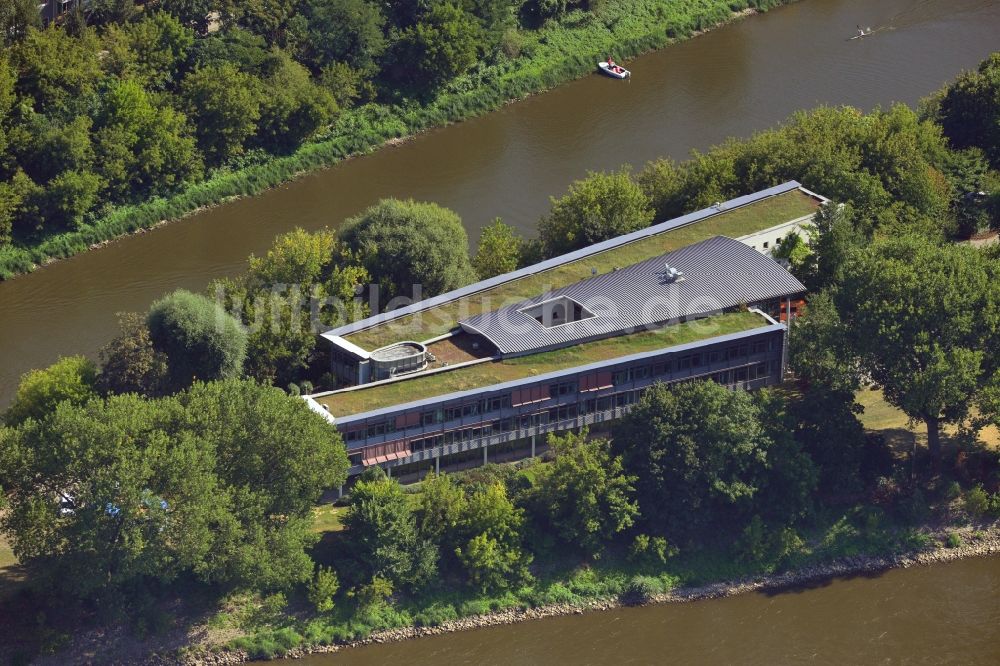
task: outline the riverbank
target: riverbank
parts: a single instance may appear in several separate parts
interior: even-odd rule
[[[251,196],[355,156],[367,154],[398,143],[426,131],[474,117],[593,72],[595,61],[612,51],[620,59],[627,59],[703,33],[732,21],[793,0],[694,1],[670,2],[663,0],[608,0],[598,15],[577,11],[538,30],[519,32],[518,56],[479,68],[450,84],[441,95],[426,105],[390,106],[371,104],[344,112],[333,126],[289,156],[273,157],[239,170],[221,172],[170,197],[152,200],[139,205],[121,207],[73,231],[52,235],[34,246],[0,248],[0,280],[5,280],[124,237],[150,229],[233,199]]]
[[[995,522],[988,526],[933,530],[926,535],[936,544],[928,549],[889,554],[856,555],[809,565],[786,572],[746,576],[732,580],[680,587],[652,596],[639,604],[629,603],[618,597],[600,597],[574,603],[560,603],[525,609],[513,608],[446,621],[436,626],[395,628],[376,632],[364,639],[329,645],[313,645],[288,649],[281,657],[295,659],[314,654],[327,654],[367,645],[393,642],[463,631],[515,624],[532,620],[610,610],[628,605],[643,605],[693,602],[728,597],[755,592],[778,592],[812,587],[840,577],[878,574],[894,569],[940,564],[967,558],[1000,555],[1000,525]],[[219,666],[244,663],[255,660],[255,656],[243,648],[211,652],[205,651],[158,657],[150,663],[174,666]],[[956,547],[954,539],[956,534],[962,543]]]

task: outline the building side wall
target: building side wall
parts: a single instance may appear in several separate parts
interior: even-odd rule
[[[785,371],[785,330],[777,329],[733,341],[709,341],[697,347],[651,355],[639,361],[607,364],[606,368],[570,373],[555,380],[523,385],[515,389],[495,390],[485,389],[473,399],[447,400],[422,405],[420,410],[405,409],[337,424],[347,445],[353,475],[374,464],[389,468],[438,459],[469,451],[601,423],[623,417],[649,387],[657,383],[711,380],[735,389],[752,389],[779,383]]]

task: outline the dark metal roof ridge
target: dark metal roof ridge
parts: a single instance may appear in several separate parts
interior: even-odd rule
[[[798,189],[803,189],[798,181],[793,180],[782,184],[723,202],[718,206],[713,206],[656,224],[641,230],[620,236],[504,274],[450,291],[389,312],[379,314],[326,331],[320,335],[333,343],[339,338],[418,312],[495,287],[501,284],[539,273],[564,264],[654,235],[688,225],[762,200]]]
[[[740,339],[763,333],[786,329],[786,325],[781,323],[770,323],[764,326],[650,351],[638,353],[560,370],[463,391],[449,393],[349,415],[339,416],[330,412],[338,425],[350,423],[399,411],[419,408],[427,405],[474,396],[489,391],[496,391],[516,388],[521,385],[556,379],[571,374],[602,369],[610,365],[637,361],[667,352],[676,353],[706,345]],[[764,319],[774,322],[772,318],[764,315]],[[764,314],[755,310],[756,314]]]

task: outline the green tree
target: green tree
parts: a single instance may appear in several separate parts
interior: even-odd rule
[[[384,577],[397,588],[419,589],[428,583],[437,572],[436,551],[434,545],[418,536],[415,519],[409,503],[398,482],[385,476],[377,467],[360,478],[351,490],[349,506],[343,520],[349,545],[356,567],[354,575],[362,582]]]
[[[515,228],[502,222],[501,218],[497,218],[482,230],[476,254],[473,260],[473,265],[481,280],[510,272],[517,269],[521,261],[524,240],[517,232]]]
[[[606,439],[589,439],[587,430],[583,429],[579,434],[569,433],[563,436],[549,435],[548,442],[555,455],[555,461],[539,468],[534,485],[535,501],[538,507],[538,519],[552,530],[566,543],[581,550],[591,557],[597,558],[610,541],[618,534],[632,526],[638,513],[638,505],[633,499],[635,478],[625,474],[621,457],[611,455],[611,442]]]
[[[517,587],[530,579],[528,568],[532,557],[522,549],[521,543],[524,512],[509,499],[505,488],[500,482],[477,487],[468,499],[468,509],[458,528],[459,533],[463,534],[465,543],[455,551],[472,584],[484,591],[499,590]]]
[[[10,425],[16,425],[28,419],[42,420],[52,413],[61,402],[68,402],[75,405],[82,404],[97,396],[95,388],[96,384],[97,370],[93,362],[82,356],[63,357],[48,368],[32,370],[23,375],[12,402],[4,416],[5,422]]]
[[[308,374],[310,369],[319,367],[316,330],[365,317],[369,309],[355,300],[357,286],[368,283],[367,271],[355,264],[351,255],[328,229],[312,233],[298,229],[278,237],[263,257],[250,256],[250,271],[236,279],[223,279],[216,282],[212,290],[229,311],[240,317],[248,330],[246,373],[258,380],[284,387]]]
[[[430,473],[423,481],[416,514],[417,525],[419,533],[422,537],[439,546],[439,554],[442,570],[447,570],[450,563],[454,562],[456,549],[462,545],[460,532],[468,510],[468,501],[464,490],[448,475]]]
[[[260,36],[238,27],[230,26],[223,30],[196,40],[192,50],[191,60],[195,68],[218,66],[227,63],[234,65],[242,72],[257,75],[264,71],[266,64],[272,59],[273,55],[265,40]]]
[[[849,333],[851,345],[866,375],[883,391],[887,400],[912,418],[926,423],[929,450],[936,461],[940,459],[940,424],[964,420],[977,391],[987,383],[997,365],[995,356],[987,352],[997,343],[1000,320],[997,264],[975,249],[965,246],[939,245],[917,236],[886,239],[855,255],[837,298],[838,308]]]
[[[866,114],[849,107],[824,107],[796,113],[781,127],[757,134],[747,140],[732,140],[710,149],[707,153],[694,153],[691,159],[678,165],[660,161],[651,163],[637,177],[650,201],[655,205],[657,219],[666,219],[793,179],[826,196],[848,204],[857,212],[855,233],[865,238],[877,229],[886,231],[910,229],[940,237],[954,230],[954,221],[948,211],[954,192],[939,168],[948,148],[939,127],[921,118],[905,105]]]
[[[194,30],[181,24],[175,17],[163,11],[157,11],[134,23],[109,26],[104,37],[108,50],[107,67],[119,77],[136,79],[145,86],[160,90],[174,87],[180,78],[195,40]]]
[[[891,475],[891,454],[880,434],[867,434],[858,417],[862,409],[855,401],[853,392],[833,390],[827,386],[817,385],[804,390],[797,399],[790,401],[789,410],[790,426],[795,438],[815,464],[818,476],[817,488],[824,498],[835,501],[853,501],[880,476]]]
[[[625,471],[636,478],[637,497],[643,519],[672,542],[678,543],[704,533],[708,528],[739,527],[752,516],[755,497],[764,485],[768,450],[771,443],[761,424],[760,413],[749,393],[731,390],[713,382],[701,381],[673,386],[658,385],[648,390],[642,399],[622,421],[614,434],[614,452],[622,457]]]
[[[653,213],[642,190],[632,179],[627,169],[613,173],[590,173],[586,179],[576,181],[571,185],[568,193],[560,199],[552,199],[552,209],[539,222],[539,234],[546,256],[551,257],[634,231],[648,227],[653,221]]]
[[[194,566],[209,553],[213,523],[217,521],[217,487],[211,476],[211,458],[194,440],[172,446],[169,435],[154,427],[159,407],[136,396],[121,396],[106,403],[94,400],[80,407],[63,402],[45,422],[29,421],[13,431],[0,456],[3,484],[11,508],[0,524],[9,537],[20,563],[31,571],[33,580],[80,598],[97,598],[103,592],[146,577],[169,582],[184,568]]]
[[[102,75],[100,59],[100,44],[93,30],[87,30],[79,37],[69,36],[62,27],[51,25],[43,30],[29,29],[22,40],[11,49],[11,59],[19,73],[18,87],[21,94],[33,100],[35,110],[44,113],[68,114],[74,109],[84,110],[91,98]]]
[[[433,90],[468,70],[476,61],[482,37],[480,23],[471,17],[458,6],[448,3],[436,3],[415,25],[402,31],[393,47],[393,51],[388,57],[390,62],[389,73],[395,80],[427,90]]]
[[[126,79],[112,82],[103,97],[97,117],[96,150],[99,156],[96,165],[116,199],[123,200],[138,193],[164,193],[184,183],[200,179],[203,168],[192,131],[185,116],[168,106],[163,106],[135,81]]]
[[[336,62],[345,63],[356,69],[367,72],[373,72],[377,62],[382,56],[388,44],[384,32],[386,19],[379,5],[369,0],[306,0],[304,10],[308,19],[308,31],[307,42],[304,46],[308,60],[318,68]]]
[[[292,150],[320,128],[330,122],[337,110],[337,104],[330,92],[314,83],[305,67],[283,54],[276,59],[272,72],[264,83],[265,94],[260,107],[259,129],[256,140],[266,149],[279,152]]]
[[[197,379],[208,380],[231,378],[241,376],[246,355],[247,334],[242,325],[219,305],[202,296],[183,290],[178,290],[152,304],[146,319],[154,349],[166,354],[169,371],[169,387],[174,390],[188,386]]]
[[[976,71],[964,73],[944,90],[939,99],[934,119],[939,123],[952,145],[958,148],[978,147],[984,150],[994,168],[1000,168],[1000,52],[996,52],[982,62]]]
[[[344,482],[348,463],[342,441],[334,428],[300,401],[274,389],[242,380],[200,384],[177,396],[152,401],[133,394],[90,401],[78,407],[63,401],[45,422],[30,420],[2,435],[8,439],[0,449],[0,477],[11,509],[0,520],[22,564],[32,571],[32,579],[91,600],[111,588],[128,587],[147,580],[168,582],[182,574],[207,583],[263,589],[284,588],[310,580],[314,566],[306,551],[317,539],[310,533],[311,511],[324,488]]]
[[[102,393],[109,394],[136,393],[150,397],[163,394],[166,390],[168,367],[166,354],[155,350],[145,319],[137,313],[119,313],[119,334],[102,348],[100,352],[101,368],[97,383]]]
[[[246,380],[228,380],[197,384],[176,398],[178,406],[165,431],[182,433],[185,438],[211,443],[216,459],[215,472],[227,491],[229,516],[216,535],[213,547],[220,553],[199,567],[199,575],[205,580],[250,585],[259,588],[282,587],[305,582],[312,576],[314,564],[306,552],[318,539],[312,532],[312,511],[324,490],[344,483],[349,464],[343,441],[332,425],[311,410],[301,399],[288,396],[282,391]]]
[[[413,294],[418,300],[454,289],[474,281],[475,277],[469,258],[467,236],[460,219],[454,212],[431,203],[386,199],[369,208],[360,215],[348,220],[341,231],[341,238],[350,250],[357,253],[372,279],[378,282],[386,299]],[[416,284],[421,286],[419,297],[414,291]]]
[[[180,92],[186,115],[194,121],[199,147],[212,164],[218,164],[241,153],[247,140],[255,133],[260,116],[263,91],[260,80],[249,74],[241,72],[232,64],[224,63],[220,65],[210,65],[196,69],[187,75],[181,83]]]
[[[862,369],[853,353],[848,329],[841,318],[832,294],[824,290],[813,295],[801,316],[794,320],[789,338],[789,359],[791,368],[798,378],[812,387],[827,389],[839,393],[853,395],[862,385]]]
[[[133,21],[138,13],[134,0],[89,0],[86,7],[86,15],[89,22],[93,25],[124,24]]]
[[[339,589],[339,580],[334,570],[330,567],[318,566],[308,590],[308,598],[316,610],[321,613],[328,612],[334,608],[334,597]]]
[[[9,45],[17,42],[25,37],[31,28],[41,28],[41,17],[36,0],[11,0],[0,5],[0,44]]]

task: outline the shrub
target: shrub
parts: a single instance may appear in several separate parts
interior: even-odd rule
[[[964,501],[965,511],[972,517],[977,518],[982,516],[987,512],[990,507],[990,498],[981,485],[978,485],[967,492]]]
[[[655,578],[648,576],[636,575],[631,578],[625,586],[621,594],[621,602],[628,605],[641,605],[649,602],[660,591],[661,587],[660,582]]]
[[[310,584],[308,591],[308,599],[314,606],[318,612],[327,612],[333,609],[334,605],[333,597],[339,589],[339,581],[335,572],[332,568],[319,566],[316,570],[313,580]]]
[[[458,613],[452,604],[444,602],[434,602],[429,606],[414,614],[413,618],[415,626],[431,627],[440,625],[458,619]]]
[[[963,540],[961,536],[956,532],[952,532],[947,535],[946,541],[946,546],[949,548],[957,548],[963,545]]]

